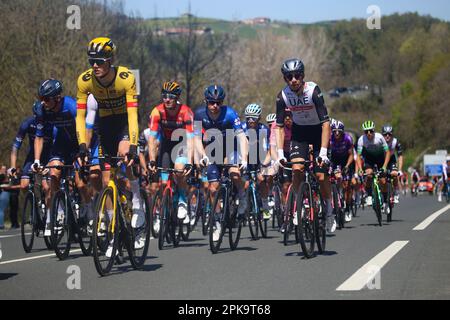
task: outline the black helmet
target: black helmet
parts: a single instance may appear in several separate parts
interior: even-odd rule
[[[281,71],[283,74],[284,75],[295,72],[299,72],[303,74],[304,74],[304,66],[303,62],[299,59],[293,58],[295,59],[289,59],[284,62],[281,68]]]
[[[387,124],[383,126],[382,129],[382,133],[383,135],[387,134],[391,134],[392,136],[393,132],[393,127],[391,125]]]
[[[41,98],[46,98],[55,97],[61,95],[63,88],[62,84],[60,81],[53,79],[49,79],[44,81],[40,84],[38,91],[38,96]]]
[[[176,82],[174,81],[169,81],[164,83],[161,92],[163,94],[173,94],[177,96],[180,96],[182,92],[181,86]]]
[[[207,101],[222,101],[225,99],[226,95],[224,89],[220,86],[215,85],[211,85],[206,89],[204,93],[205,99]]]

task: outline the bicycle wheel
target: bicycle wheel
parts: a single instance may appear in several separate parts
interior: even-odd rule
[[[211,202],[209,189],[206,196],[204,200],[204,206],[202,206],[201,217],[202,228],[202,232],[203,236],[207,236],[208,235],[209,227],[209,218],[211,210],[212,205]]]
[[[250,187],[248,191],[249,202],[250,206],[247,217],[248,224],[251,236],[253,240],[258,240],[259,238],[259,226],[258,209],[256,195],[252,194],[256,191],[251,188]]]
[[[115,259],[119,243],[119,227],[120,222],[118,218],[118,204],[114,196],[114,190],[110,187],[105,187],[97,199],[95,217],[93,226],[92,245],[93,251],[92,249],[93,258],[96,269],[100,276],[105,276],[110,272],[113,266]],[[114,205],[116,205],[116,210],[114,213]]]
[[[292,233],[292,231],[295,231],[296,239],[297,241],[297,226],[294,226],[293,222],[294,210],[294,201],[295,195],[291,187],[290,187],[288,192],[286,204],[283,216],[283,222],[282,229],[284,230],[283,235],[283,243],[286,247],[288,244],[290,233]]]
[[[168,190],[164,192],[162,199],[162,213],[159,232],[158,245],[159,250],[164,250],[164,241],[168,244],[172,244],[172,225],[171,221],[172,217],[172,213],[171,212],[173,207],[172,198],[170,193]]]
[[[26,253],[30,253],[33,247],[35,233],[37,225],[36,227],[37,222],[35,216],[37,213],[37,208],[34,195],[32,192],[28,192],[26,196],[22,212],[21,231],[21,236],[23,248]]]
[[[387,222],[391,222],[392,221],[393,203],[393,198],[392,185],[389,181],[387,184],[387,194],[386,199],[385,199],[387,204],[386,207]]]
[[[188,200],[188,212],[190,219],[190,232],[194,231],[200,218],[201,206],[202,197],[201,196],[202,193],[200,189],[196,188],[194,190],[189,193]]]
[[[377,185],[374,184],[372,188],[373,192],[373,208],[376,214],[377,219],[379,226],[382,226],[382,218],[381,205],[382,207],[381,200],[381,195]]]
[[[336,185],[332,184],[332,193],[334,208],[336,219],[338,229],[340,230],[345,227],[344,226],[345,222],[344,212],[342,208],[342,200],[340,197],[339,191]]]
[[[51,210],[51,240],[54,247],[54,250],[57,256],[61,260],[65,260],[68,256],[70,252],[72,237],[73,237],[72,230],[72,213],[67,203],[66,193],[60,190],[54,195]]]
[[[322,254],[325,252],[326,246],[326,215],[323,209],[324,208],[321,194],[313,190],[313,198],[314,202],[313,207],[316,213],[315,226],[315,231],[316,241],[319,253]]]
[[[130,255],[130,261],[134,269],[140,269],[144,264],[147,257],[150,242],[151,228],[151,218],[149,200],[147,194],[144,190],[141,190],[141,198],[143,202],[145,217],[143,224],[134,228],[130,226],[129,230],[131,231],[131,239],[129,257]]]
[[[226,189],[222,187],[217,193],[213,202],[213,206],[211,208],[211,213],[209,219],[209,242],[211,251],[214,255],[219,251],[223,238],[226,229],[225,216],[227,208],[226,199]]]
[[[237,214],[238,210],[238,206],[236,203],[236,199],[234,198],[230,201],[229,210],[229,221],[228,225],[229,233],[229,241],[231,250],[235,250],[237,247],[239,242],[242,229],[243,221],[243,219],[238,218]]]
[[[352,215],[353,217],[357,217],[357,214],[358,206],[355,199],[355,195],[356,194],[352,193],[351,204],[350,208],[351,208]]]
[[[162,202],[161,193],[158,191],[154,196],[151,202],[150,210],[150,214],[151,218],[150,219],[151,231],[154,238],[157,239],[159,238],[159,234],[161,229],[161,225],[162,217],[161,219],[162,207]]]
[[[313,206],[313,200],[312,196],[311,187],[308,183],[303,182],[299,188],[300,192],[298,193],[296,206],[297,214],[298,226],[297,230],[301,249],[304,254],[306,258],[311,258],[314,254],[314,249],[316,240],[315,235],[315,228],[314,224],[316,219],[317,221],[316,213]]]
[[[282,193],[279,187],[275,185],[274,190],[274,201],[275,205],[273,210],[274,210],[272,219],[273,223],[272,225],[274,229],[276,228],[280,228],[282,224],[283,220],[283,214],[282,197]]]

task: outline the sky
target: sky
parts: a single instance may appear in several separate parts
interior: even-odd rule
[[[198,17],[213,18],[227,20],[240,20],[257,17],[267,17],[273,20],[289,21],[295,23],[312,23],[321,21],[338,20],[356,18],[368,18],[371,14],[366,12],[369,5],[376,5],[380,8],[382,16],[395,13],[416,12],[422,15],[429,15],[443,20],[450,21],[450,0],[314,0],[307,1],[301,0],[186,0],[124,0],[126,12],[146,18],[160,17],[158,18],[175,17],[188,11],[189,1],[192,14]]]

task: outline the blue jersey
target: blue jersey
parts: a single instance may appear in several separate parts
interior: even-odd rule
[[[56,140],[65,141],[68,143],[77,143],[76,126],[76,118],[77,108],[75,99],[66,95],[62,101],[61,110],[57,112],[46,111],[42,103],[36,102],[33,108],[34,113],[36,117],[37,126],[36,133],[36,137],[44,137],[45,133],[44,132],[50,127],[55,127],[57,130]]]
[[[34,155],[34,141],[36,136],[37,126],[36,118],[34,116],[30,116],[25,119],[21,124],[18,131],[13,143],[13,148],[18,150],[21,148],[24,138],[28,135],[29,142],[29,146],[28,155]],[[52,127],[47,127],[43,132],[44,144],[44,148],[43,152],[44,152],[51,147],[56,130],[52,130]]]
[[[197,108],[194,115],[194,134],[197,136],[201,136],[206,134],[205,138],[209,141],[205,144],[208,144],[215,140],[209,138],[207,131],[211,129],[215,129],[219,130],[222,134],[224,139],[224,147],[226,144],[227,130],[234,130],[233,140],[235,135],[243,132],[243,130],[240,119],[238,114],[232,107],[226,106],[221,106],[221,112],[218,118],[214,121],[210,116],[208,110],[206,106],[202,106]]]

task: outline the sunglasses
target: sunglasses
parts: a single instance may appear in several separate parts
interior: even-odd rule
[[[177,99],[178,97],[178,96],[174,94],[164,93],[162,95],[163,100],[164,99]]]
[[[89,58],[88,60],[90,65],[93,66],[96,64],[98,65],[96,66],[100,66],[106,63],[106,62],[111,60],[112,59],[100,58]]]
[[[374,130],[365,130],[365,132],[364,130],[365,134],[371,133],[372,135],[374,132]]]
[[[48,102],[56,100],[56,97],[39,97],[40,100],[44,102]]]
[[[295,79],[300,80],[301,76],[302,78],[302,73],[298,72],[296,73],[290,73],[285,76],[286,79],[290,81],[292,81],[295,76]]]
[[[341,133],[344,131],[342,130],[335,129],[334,131],[333,129],[333,133]]]
[[[220,101],[210,100],[206,102],[208,103],[207,104],[212,106],[218,104],[216,105],[220,105],[218,106],[222,105],[223,101]]]
[[[246,117],[246,120],[249,122],[255,122],[259,121],[259,118],[257,117]]]
[[[382,135],[386,137],[388,136],[392,136],[392,134],[390,133],[386,133]]]

